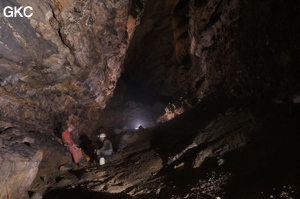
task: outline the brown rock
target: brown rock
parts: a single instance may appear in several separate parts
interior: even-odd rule
[[[23,144],[18,144],[11,147],[8,142],[0,137],[0,141],[2,148],[1,152],[0,171],[1,178],[0,185],[0,198],[25,198],[27,195],[27,190],[35,178],[38,171],[38,167],[43,157],[43,152],[40,150],[34,150],[30,148]]]
[[[114,4],[110,1],[91,2],[87,1],[79,2],[74,0],[66,1],[40,1],[34,0],[29,2],[21,2],[21,6],[32,6],[34,14],[31,18],[9,19],[1,18],[2,24],[1,38],[7,38],[1,41],[4,47],[0,49],[1,56],[0,65],[0,106],[4,114],[0,117],[5,117],[5,121],[23,125],[29,128],[42,131],[52,130],[54,116],[62,114],[69,115],[85,111],[87,107],[96,106],[104,109],[107,99],[111,98],[121,71],[121,64],[124,57],[128,42],[126,31],[129,5],[127,1],[118,1]],[[75,123],[78,121],[68,121],[63,116],[60,122],[71,122]],[[7,4],[0,4],[1,11]]]

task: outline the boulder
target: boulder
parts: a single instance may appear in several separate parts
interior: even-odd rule
[[[38,171],[39,164],[42,160],[43,156],[43,151],[41,150],[34,149],[25,144],[21,142],[16,143],[13,145],[6,140],[0,137],[1,152],[0,153],[0,174],[1,178],[0,183],[0,198],[9,198],[13,199],[28,198],[27,191],[29,187],[34,180]]]

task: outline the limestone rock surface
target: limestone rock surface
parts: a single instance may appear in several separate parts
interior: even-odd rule
[[[43,151],[35,149],[35,150],[31,149],[27,145],[25,141],[18,142],[11,146],[11,142],[0,137],[1,152],[0,159],[0,173],[1,177],[0,184],[0,198],[10,198],[15,199],[20,198],[24,198],[28,197],[27,191],[29,187],[34,180],[37,174],[39,167],[40,162],[42,161],[43,155]]]
[[[124,0],[113,2],[108,0],[98,1],[81,1],[73,0],[41,1],[35,0],[31,1],[12,0],[0,2],[1,11],[7,6],[32,6],[34,15],[30,18],[7,18],[1,15],[0,24],[1,28],[0,43],[0,104],[2,112],[0,117],[0,121],[9,121],[28,130],[37,129],[41,131],[52,130],[57,120],[63,123],[72,122],[77,123],[76,119],[69,118],[70,115],[81,116],[89,107],[105,108],[107,100],[112,97],[116,83],[121,73],[121,65],[129,42],[127,30],[130,2]],[[132,32],[135,27],[133,22],[130,27]]]

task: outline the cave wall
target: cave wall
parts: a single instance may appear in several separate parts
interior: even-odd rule
[[[105,108],[107,100],[111,98],[122,69],[123,60],[126,52],[124,66],[126,75],[148,91],[164,96],[170,96],[179,101],[172,110],[179,106],[192,107],[208,94],[220,92],[229,97],[251,97],[271,94],[275,97],[283,98],[299,90],[299,26],[297,20],[299,13],[299,3],[291,0],[284,2],[277,0],[260,1],[216,0],[199,1],[194,0],[160,1],[80,1],[74,0],[62,1],[58,0],[41,2],[36,1],[9,0],[0,3],[1,10],[8,5],[32,6],[35,14],[30,18],[1,18],[0,73],[0,104],[2,111],[0,117],[3,129],[14,126],[22,126],[26,130],[53,131],[53,128],[59,129],[69,122],[75,123],[79,129],[89,129],[82,123],[101,118],[101,109]]]
[[[6,18],[1,15],[0,24],[1,28],[0,47],[0,105],[1,111],[0,120],[7,123],[2,127],[22,126],[26,130],[52,131],[54,126],[58,126],[56,120],[65,125],[69,122],[79,123],[78,117],[85,117],[87,109],[92,108],[105,109],[107,99],[112,97],[115,86],[121,72],[121,65],[129,41],[127,29],[134,30],[135,25],[133,16],[129,25],[128,19],[131,2],[125,1],[111,1],[107,0],[99,1],[58,0],[48,1],[37,1],[10,0],[0,2],[0,11],[6,6],[32,6],[34,15],[30,18]]]
[[[188,72],[190,78],[192,74],[199,74],[200,77],[193,77],[190,80],[198,99],[203,95],[203,89],[207,91],[212,88],[221,90],[225,95],[233,97],[270,96],[274,97],[285,98],[292,94],[299,88],[299,57],[299,51],[296,46],[300,43],[299,27],[297,20],[295,19],[299,17],[299,2],[289,1],[284,2],[275,0],[263,1],[243,1],[234,0],[230,1],[194,1],[191,7],[191,19],[190,23],[191,31],[191,52],[193,64],[192,70]],[[200,76],[205,81],[197,86],[197,82],[201,81]]]
[[[36,180],[43,182],[45,173],[52,174],[56,172],[61,164],[72,164],[72,159],[68,151],[51,136],[43,133],[31,132],[24,134],[22,131],[15,128],[10,128],[0,134],[0,144],[1,148],[0,157],[0,198],[24,199],[29,197],[28,190],[33,182]],[[45,191],[44,187],[38,187]]]
[[[172,96],[176,94],[177,90],[177,85],[175,77],[176,71],[173,66],[176,64],[175,51],[173,45],[173,32],[170,25],[172,22],[172,15],[175,7],[178,0],[172,1],[162,1],[148,0],[145,5],[145,9],[141,18],[140,24],[135,31],[128,49],[124,63],[125,70],[123,75],[127,77],[140,86],[153,93],[157,93],[166,96]]]
[[[1,157],[1,168],[0,172],[1,176],[0,185],[1,186],[0,191],[0,198],[28,198],[27,191],[29,187],[35,178],[38,171],[38,167],[41,161],[44,153],[40,150],[34,152],[32,151],[27,151],[23,149],[27,146],[24,145],[23,148],[19,146],[17,149],[23,152],[18,154],[14,153],[14,149],[7,150],[7,147],[2,153],[3,157]],[[2,146],[6,147],[10,144],[0,138],[0,142]],[[18,162],[13,160],[18,159]]]
[[[168,95],[175,96],[176,103],[175,108],[182,107],[187,108],[199,103],[204,96],[217,93],[230,98],[268,97],[272,98],[287,99],[299,90],[299,48],[300,40],[298,19],[299,15],[299,2],[292,0],[288,1],[270,0],[264,2],[253,0],[242,1],[238,0],[194,0],[182,1],[172,1],[171,6],[169,1],[160,2],[160,9],[156,9],[151,15],[144,15],[142,19],[148,26],[138,28],[135,33],[125,61],[125,67],[129,76],[147,89],[160,95]],[[156,3],[146,3],[146,9],[155,9]],[[168,45],[163,45],[162,41],[168,41]],[[167,60],[170,54],[175,55]],[[156,54],[161,54],[158,59]]]
[[[143,10],[140,3],[140,10],[136,10],[137,2],[122,0],[118,1],[104,0],[95,1],[91,0],[48,0],[44,1],[8,0],[0,2],[0,110],[0,144],[2,148],[0,154],[1,193],[0,198],[28,198],[28,188],[35,178],[42,181],[42,173],[56,171],[60,165],[73,162],[70,153],[56,139],[54,134],[59,135],[68,123],[74,123],[76,130],[73,135],[75,142],[79,145],[79,137],[83,131],[91,133],[101,125],[98,120],[107,102],[112,96],[122,69],[122,64],[127,47]],[[34,15],[30,18],[5,18],[2,11],[7,6],[32,6]],[[135,15],[130,14],[135,9]],[[11,133],[12,128],[17,133]]]
[[[10,173],[4,178],[21,181],[29,177],[34,180],[42,156],[50,159],[50,153],[45,153],[53,144],[44,147],[28,148],[25,143],[14,142],[13,137],[4,138],[8,130],[15,126],[20,132],[20,137],[29,132],[51,133],[62,130],[69,121],[76,125],[75,139],[76,143],[82,130],[90,133],[100,125],[103,117],[113,118],[117,113],[101,111],[106,107],[106,103],[112,96],[121,72],[125,53],[127,58],[124,62],[125,74],[147,90],[163,96],[172,96],[180,102],[165,109],[173,115],[169,119],[195,105],[208,94],[219,93],[230,98],[265,96],[284,98],[299,90],[299,6],[299,2],[294,0],[283,1],[277,0],[260,1],[256,0],[205,0],[125,1],[101,0],[97,1],[85,0],[51,0],[43,1],[8,0],[0,2],[0,11],[7,5],[24,6],[32,6],[35,14],[30,18],[5,18],[2,14],[0,21],[0,139],[3,149],[1,155],[1,165],[9,168],[11,163],[21,159],[27,165],[18,165],[19,169],[24,171],[21,179],[14,179],[15,173]],[[13,198],[12,193],[21,193],[26,195],[27,184],[13,187],[17,182],[13,180],[12,184],[3,182],[15,189],[6,194]],[[45,142],[50,140],[57,144],[53,137],[48,137]],[[17,150],[25,150],[19,154]],[[32,138],[37,138],[33,133]]]

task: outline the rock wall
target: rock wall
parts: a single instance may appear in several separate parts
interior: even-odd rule
[[[42,160],[43,156],[43,151],[36,148],[34,149],[30,148],[31,143],[32,139],[23,137],[22,139],[8,140],[4,138],[0,137],[1,152],[0,157],[0,173],[1,177],[0,184],[0,198],[10,198],[14,199],[21,198],[27,198],[28,196],[27,191],[29,187],[34,180],[38,171],[39,165]]]
[[[174,1],[162,1],[148,0],[145,7],[145,10],[141,19],[141,24],[137,27],[127,52],[124,64],[125,71],[124,75],[127,76],[140,86],[151,92],[158,93],[165,96],[171,96],[175,95],[177,90],[176,85],[176,80],[172,74],[176,74],[176,71],[173,66],[176,62],[173,45],[173,32],[170,25],[172,21],[172,14],[178,0]]]
[[[63,123],[72,122],[79,122],[68,117],[72,115],[76,117],[84,115],[85,110],[91,107],[102,109],[106,107],[106,102],[112,95],[121,71],[121,64],[129,41],[127,31],[130,2],[124,0],[115,2],[107,0],[99,1],[56,0],[52,1],[37,1],[10,0],[0,2],[0,11],[6,6],[32,6],[34,15],[30,18],[6,18],[1,14],[0,24],[1,28],[0,45],[0,99],[1,113],[0,120],[12,123],[15,126],[23,126],[26,130],[35,129],[42,131],[52,130],[58,120]],[[131,17],[130,31],[134,30],[135,18]]]
[[[192,66],[187,74],[191,83],[190,83],[198,99],[201,99],[203,92],[212,92],[217,89],[226,95],[240,98],[242,97],[265,96],[271,95],[273,97],[285,98],[292,94],[299,88],[299,81],[295,81],[299,76],[299,66],[294,64],[299,62],[299,52],[294,44],[299,43],[299,34],[297,32],[295,16],[299,16],[299,4],[294,1],[283,1],[271,0],[262,2],[260,1],[244,1],[234,0],[230,1],[222,0],[214,1],[191,1],[190,27],[191,45],[190,52],[192,59]]]
[[[9,194],[25,190],[35,176],[41,159],[42,150],[47,151],[51,146],[28,149],[28,142],[9,142],[4,132],[11,128],[18,128],[23,135],[28,132],[54,133],[59,132],[71,121],[76,126],[76,138],[83,128],[87,132],[97,128],[100,119],[107,116],[102,110],[112,96],[122,69],[122,65],[124,61],[125,74],[145,89],[163,96],[170,96],[179,102],[166,108],[167,115],[160,119],[164,121],[172,118],[199,103],[204,96],[215,93],[232,98],[255,97],[269,96],[273,98],[286,98],[300,89],[299,48],[300,41],[299,28],[299,2],[294,0],[281,1],[277,0],[260,1],[256,0],[178,0],[174,1],[136,0],[48,0],[44,1],[32,0],[8,0],[0,2],[0,11],[6,6],[32,6],[34,14],[31,18],[5,18],[1,12],[0,27],[0,138],[4,150],[0,154],[3,167],[13,168],[19,160],[26,163],[16,167],[23,172],[20,178],[14,178],[16,173],[3,170],[3,187],[12,191],[2,190],[3,197],[16,197]],[[51,152],[43,155],[50,160]],[[24,153],[17,153],[25,147]],[[20,186],[11,186],[18,182]],[[112,111],[111,117],[116,114]]]
[[[80,130],[86,128],[90,121],[94,121],[93,113],[98,113],[106,107],[106,103],[112,96],[122,70],[121,66],[128,45],[143,10],[143,3],[139,1],[83,0],[48,0],[44,1],[34,0],[30,1],[24,0],[8,0],[0,2],[0,114],[0,144],[2,148],[0,154],[1,177],[0,184],[1,189],[0,198],[28,198],[27,190],[39,171],[38,175],[56,170],[60,164],[72,163],[71,156],[56,140],[53,133],[60,134],[69,122],[73,123],[77,129],[74,135],[76,141],[78,141]],[[33,10],[33,16],[29,18],[5,18],[3,11],[6,6],[31,6]],[[36,140],[34,144],[22,140],[32,131],[30,139]],[[18,135],[9,135],[10,128],[18,130]],[[36,179],[42,179],[42,175]]]
[[[144,26],[137,29],[128,52],[125,66],[130,77],[148,90],[166,96],[173,96],[180,106],[187,108],[195,105],[206,95],[216,93],[232,98],[259,97],[287,98],[299,90],[299,51],[298,46],[300,42],[298,21],[295,19],[299,18],[299,2],[291,1],[268,0],[263,2],[254,0],[241,1],[237,0],[212,0],[200,1],[194,0],[182,1],[164,1],[159,3],[147,2],[145,14],[142,19]],[[155,9],[152,13],[147,15],[147,10]]]
[[[34,181],[38,181],[40,185],[44,185],[42,182],[48,180],[44,177],[47,172],[50,176],[57,172],[60,165],[72,165],[72,157],[68,150],[62,145],[52,136],[51,136],[36,132],[23,133],[19,130],[15,128],[10,128],[5,130],[1,130],[0,137],[1,152],[0,153],[0,198],[12,198],[21,199],[29,197],[28,190],[31,185]],[[44,187],[40,186],[38,188],[45,191]]]

